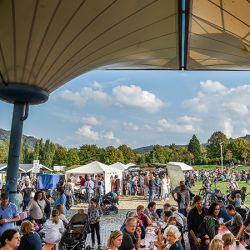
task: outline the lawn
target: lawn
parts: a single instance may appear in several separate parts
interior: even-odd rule
[[[218,168],[222,167],[218,165],[193,165],[195,166],[191,166],[196,170],[212,170],[216,168],[214,167],[220,167]],[[250,171],[250,166],[240,166],[237,168],[239,171],[244,170]]]
[[[221,182],[217,183],[217,188],[220,189],[223,194],[225,194],[227,189],[226,187],[228,184],[228,182]],[[192,190],[195,194],[199,194],[199,189],[201,188],[202,184],[202,182],[196,182],[196,184],[193,188],[192,186]],[[240,188],[243,186],[246,186],[247,188],[247,193],[250,193],[250,184],[248,184],[244,181],[239,181],[237,182]],[[245,204],[248,205],[250,205],[250,194],[248,195],[247,195]],[[214,189],[214,185],[212,185],[212,189]]]

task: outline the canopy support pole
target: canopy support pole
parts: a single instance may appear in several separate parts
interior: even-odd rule
[[[17,186],[19,167],[20,152],[23,127],[24,114],[25,106],[27,107],[28,104],[22,103],[14,103],[12,122],[11,129],[10,140],[7,170],[6,190],[6,194],[9,194],[10,201],[14,203],[15,195],[17,190]]]

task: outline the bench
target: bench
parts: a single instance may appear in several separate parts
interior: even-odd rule
[[[47,243],[43,246],[42,250],[53,250],[56,244],[51,244]]]

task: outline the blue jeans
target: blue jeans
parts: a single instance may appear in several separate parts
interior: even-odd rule
[[[155,201],[154,200],[154,195],[155,195],[153,190],[149,190],[149,202]]]

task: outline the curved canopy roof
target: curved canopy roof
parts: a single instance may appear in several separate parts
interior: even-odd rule
[[[192,0],[190,6],[189,33],[188,48],[187,69],[238,70],[250,70],[250,0],[239,0],[235,1],[231,0]]]
[[[24,0],[20,1],[0,0],[0,83],[18,83],[35,87],[51,92],[70,80],[81,74],[97,68],[112,69],[244,69],[250,70],[250,0],[189,0],[100,0]],[[182,3],[186,1],[186,6]]]
[[[178,1],[174,0],[84,0],[24,0],[20,1],[0,0],[0,70],[3,77],[0,81],[21,83],[34,86],[51,92],[76,76],[96,68],[151,68],[178,69],[179,65],[178,54]]]

